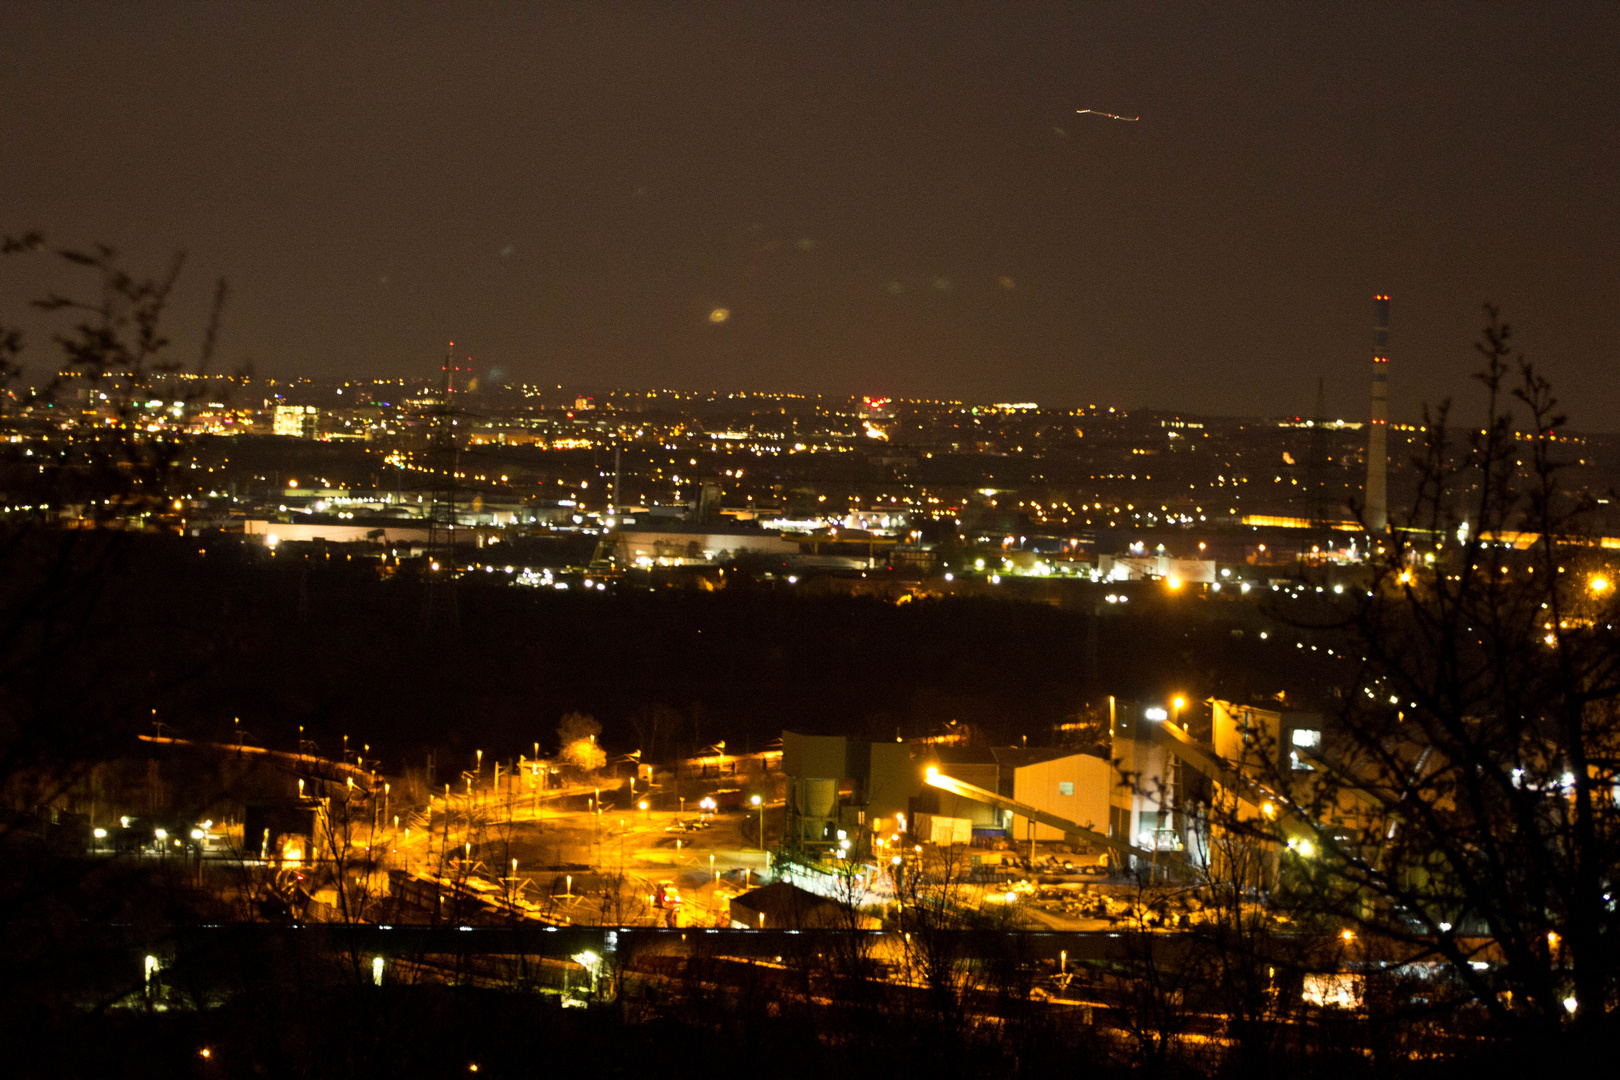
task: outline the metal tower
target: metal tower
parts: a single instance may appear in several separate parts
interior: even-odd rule
[[[1374,533],[1383,533],[1387,527],[1387,367],[1388,363],[1390,296],[1379,295],[1374,297],[1374,346],[1372,387],[1365,494],[1365,515],[1367,528]]]

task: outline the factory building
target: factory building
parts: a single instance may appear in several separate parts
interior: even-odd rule
[[[1112,581],[1140,580],[1154,578],[1177,581],[1189,584],[1214,584],[1219,581],[1215,560],[1176,558],[1160,555],[1117,555],[1103,554],[1098,557],[1098,572],[1105,578]]]
[[[809,854],[831,855],[841,850],[856,856],[865,855],[868,837],[907,833],[915,842],[964,843],[975,839],[1062,840],[1064,833],[1053,826],[1030,821],[1013,810],[927,784],[926,775],[931,767],[971,786],[1100,832],[1112,818],[1111,801],[1127,797],[1109,760],[1065,748],[956,748],[783,732],[783,770],[788,779],[785,834],[790,845]]]
[[[1123,781],[1111,795],[1107,835],[1151,851],[1185,851],[1189,846],[1189,828],[1194,826],[1178,808],[1186,803],[1182,760],[1163,741],[1154,737],[1153,725],[1162,723],[1169,717],[1165,708],[1110,700],[1110,727],[1113,757]]]
[[[741,894],[729,901],[730,926],[734,929],[822,930],[879,929],[879,920],[856,911],[851,911],[834,901],[787,882],[776,882]]]
[[[1310,782],[1325,733],[1322,714],[1264,709],[1217,700],[1191,704],[1178,697],[1164,706],[1109,699],[1109,757],[1062,748],[982,748],[881,742],[783,732],[783,770],[788,775],[786,840],[806,855],[866,859],[903,834],[906,843],[945,846],[1011,840],[1020,846],[1063,841],[1141,866],[1168,860],[1206,866],[1212,857],[1210,802],[1234,800],[1239,817],[1261,813],[1269,792],[1283,794]]]
[[[316,406],[303,405],[277,404],[274,408],[272,416],[272,434],[279,436],[312,439],[317,438],[320,411]]]
[[[899,742],[875,742],[838,736],[815,736],[783,731],[782,771],[787,777],[784,837],[788,845],[810,854],[829,855],[839,850],[861,854],[864,836],[905,830],[911,804],[923,788],[920,770],[913,761],[909,745]]]
[[[1321,750],[1324,717],[1320,713],[1287,712],[1262,709],[1217,700],[1213,702],[1213,745],[1215,754],[1249,779],[1269,784],[1288,779],[1293,773],[1312,771],[1311,759]]]
[[[1111,798],[1119,779],[1110,762],[1098,756],[1076,752],[1071,748],[1030,749],[1006,747],[981,749],[928,748],[915,764],[923,774],[930,766],[962,782],[1100,832],[1109,820]],[[1035,840],[1062,840],[1064,834],[1056,827],[1031,821],[1015,811],[926,785],[914,804],[914,813],[922,820],[926,815],[967,821],[976,836],[995,834],[1022,841]]]
[[[613,559],[620,567],[642,567],[715,563],[746,554],[785,557],[798,556],[800,543],[751,526],[698,522],[661,521],[643,526],[628,525],[614,531],[608,541]]]

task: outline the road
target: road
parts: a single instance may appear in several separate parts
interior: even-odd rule
[[[767,868],[767,855],[757,847],[757,817],[752,812],[706,815],[686,811],[591,809],[599,788],[577,786],[545,793],[543,802],[532,797],[500,800],[441,795],[433,800],[430,816],[415,815],[416,825],[386,830],[377,840],[388,852],[388,867],[426,876],[459,877],[470,871],[539,904],[547,916],[574,922],[644,924],[663,921],[650,903],[659,882],[673,882],[683,897],[682,925],[715,926],[729,923],[729,898],[749,887]],[[707,822],[706,827],[685,831],[678,824]],[[562,808],[583,803],[584,809]]]

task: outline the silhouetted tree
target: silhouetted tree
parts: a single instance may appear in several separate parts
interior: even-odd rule
[[[1368,582],[1336,621],[1323,619],[1318,627],[1341,637],[1360,664],[1342,712],[1272,834],[1295,873],[1294,899],[1306,910],[1389,944],[1409,957],[1436,959],[1447,974],[1425,993],[1484,1009],[1496,1033],[1544,1046],[1570,1039],[1588,1051],[1609,1044],[1619,977],[1615,888],[1620,887],[1620,616],[1612,559],[1592,532],[1593,500],[1564,486],[1561,475],[1576,449],[1546,378],[1512,348],[1510,329],[1490,307],[1481,351],[1486,404],[1483,423],[1459,432],[1447,404],[1427,414],[1415,501],[1387,535],[1376,536]],[[1509,406],[1515,400],[1526,414],[1517,422]]]

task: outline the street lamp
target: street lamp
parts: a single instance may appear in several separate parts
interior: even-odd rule
[[[598,978],[601,964],[601,957],[593,951],[586,950],[572,956],[573,960],[589,971],[591,978],[591,994],[594,999],[596,995]]]
[[[451,818],[452,814],[451,807],[450,784],[446,782],[444,794],[445,809],[444,822],[444,834],[440,853],[441,865],[448,857],[448,843],[451,825]],[[429,854],[431,854],[431,829],[430,827],[429,840]],[[429,808],[431,814],[431,802]]]
[[[761,851],[765,850],[765,838],[763,822],[763,801],[760,795],[756,794],[751,797],[750,801],[753,807],[758,811],[759,817],[759,842]]]

